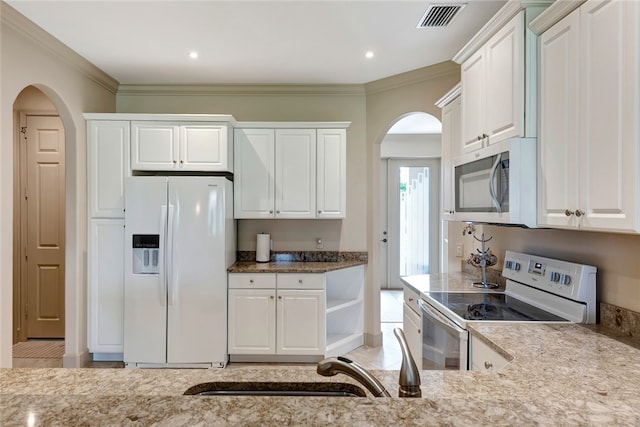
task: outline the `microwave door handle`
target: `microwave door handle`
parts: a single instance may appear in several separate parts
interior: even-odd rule
[[[418,304],[423,313],[429,317],[433,321],[445,329],[451,332],[456,335],[460,335],[466,331],[460,328],[444,316],[431,307],[426,303],[420,299],[418,299]]]
[[[501,163],[502,158],[502,154],[498,154],[495,162],[491,170],[489,186],[490,194],[498,213],[502,212],[502,206],[497,196],[496,192],[495,183],[495,179],[499,164]]]

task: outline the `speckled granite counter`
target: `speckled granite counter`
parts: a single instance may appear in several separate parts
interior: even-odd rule
[[[229,273],[318,273],[322,273],[354,266],[367,264],[365,261],[353,260],[347,261],[323,262],[271,262],[267,263],[245,262],[238,262],[232,265],[228,270]]]
[[[344,375],[328,378],[316,375],[314,366],[208,370],[44,369],[0,369],[0,426],[27,425],[31,417],[32,425],[350,425],[358,426],[417,425],[544,425],[555,426],[594,425],[640,426],[640,349],[612,338],[595,327],[569,324],[474,323],[469,328],[471,333],[480,336],[501,352],[510,355],[511,362],[499,372],[421,371],[423,399],[310,397],[202,397],[180,396],[189,387],[200,382],[225,380],[280,381],[337,381],[358,384]],[[469,276],[451,274],[447,277],[431,276],[428,286],[468,287]],[[374,371],[393,395],[397,395],[397,371]]]

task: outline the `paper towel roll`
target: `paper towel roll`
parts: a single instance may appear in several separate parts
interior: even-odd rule
[[[257,262],[270,262],[270,234],[261,233],[257,234],[256,257]]]

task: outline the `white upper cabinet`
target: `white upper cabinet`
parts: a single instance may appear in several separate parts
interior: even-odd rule
[[[316,197],[316,129],[276,129],[275,135],[276,139],[275,152],[275,178],[276,186],[275,203],[275,218],[315,218]]]
[[[346,129],[318,129],[317,134],[317,207],[317,218],[344,218],[346,214],[346,172]]]
[[[132,134],[131,139],[132,150],[131,161],[131,170],[178,171],[232,171],[232,151],[227,124],[188,123],[156,121],[133,121],[131,125]]]
[[[275,131],[271,129],[236,129],[234,135],[234,214],[235,218],[273,218],[275,209],[274,177],[275,173]]]
[[[442,216],[443,219],[452,219],[455,212],[454,181],[454,175],[453,158],[459,155],[461,136],[461,113],[460,84],[459,84],[435,104],[442,108],[442,151],[441,164],[442,192],[441,196]]]
[[[124,178],[130,175],[129,162],[130,140],[130,129],[128,121],[108,121],[88,120],[87,125],[88,129],[87,146],[88,162],[87,171],[88,177],[89,217],[96,218],[124,218]]]
[[[635,232],[639,231],[638,214],[640,151],[640,132],[637,119],[640,114],[640,37],[637,28],[640,17],[640,3],[620,0],[604,1],[589,1],[553,26],[542,35],[540,100],[541,104],[540,143],[541,173],[539,179],[539,221],[540,225],[610,231]]]
[[[539,146],[538,201],[538,224],[544,226],[577,227],[577,218],[573,215],[565,213],[571,208],[575,210],[578,205],[578,133],[579,129],[578,114],[579,107],[578,92],[578,62],[579,12],[568,16],[542,35],[539,40],[540,52],[540,121]]]
[[[485,45],[462,64],[461,72],[462,86],[462,115],[463,125],[462,152],[468,152],[511,137],[524,136],[524,73],[525,63],[523,53],[525,36],[524,25],[525,14],[523,10],[497,32]]]
[[[315,128],[297,127],[285,128],[281,123],[278,128],[275,123],[259,122],[266,127],[260,128],[253,124],[245,128],[235,129],[234,184],[234,217],[238,219],[263,219],[267,218],[288,219],[344,218],[346,214],[346,126],[339,128]]]

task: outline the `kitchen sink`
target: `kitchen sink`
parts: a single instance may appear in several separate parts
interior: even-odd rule
[[[195,385],[184,392],[184,395],[230,396],[314,396],[337,397],[366,397],[364,390],[357,386],[347,383],[325,382],[208,382]]]

